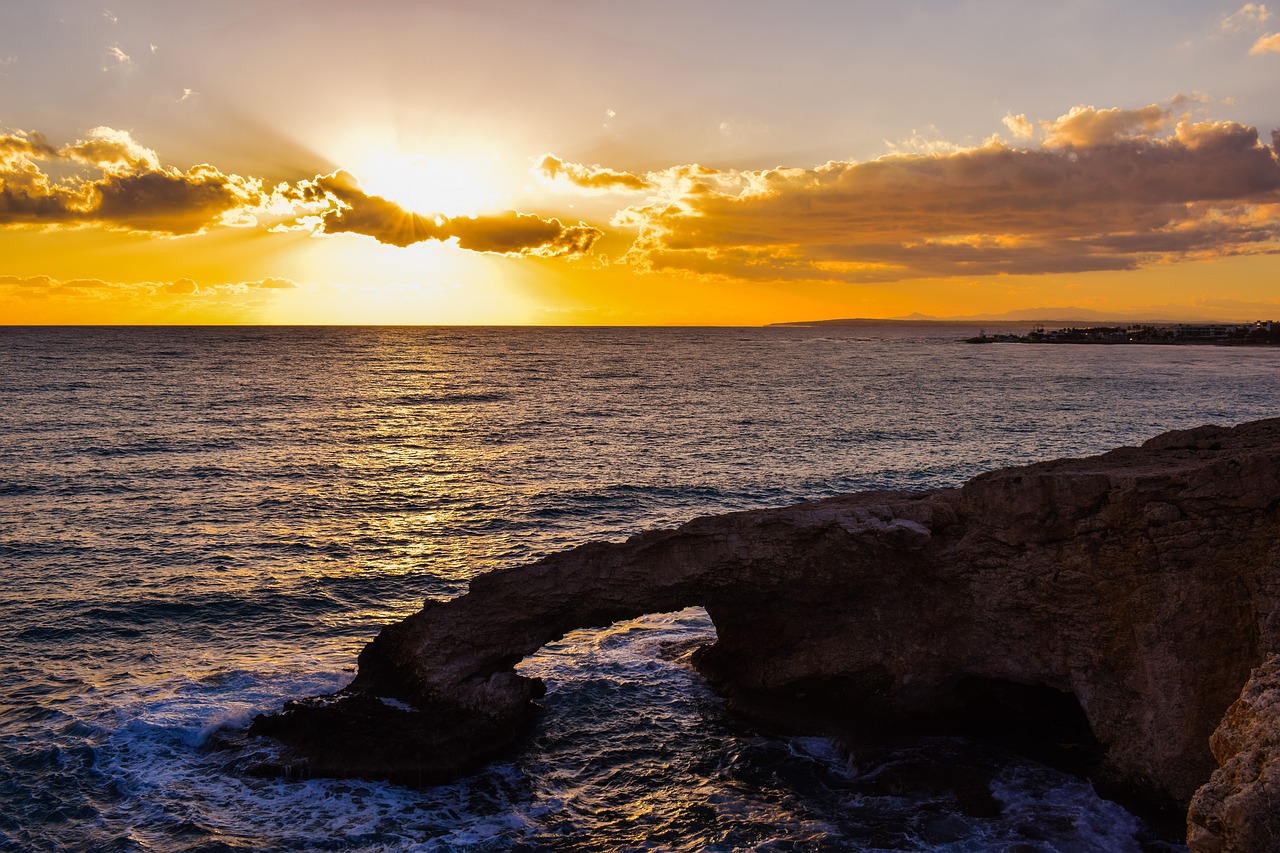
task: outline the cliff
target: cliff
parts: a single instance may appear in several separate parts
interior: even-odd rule
[[[696,519],[676,529],[644,533],[621,543],[591,543],[520,567],[477,576],[466,594],[389,626],[360,654],[358,677],[340,694],[292,703],[280,714],[257,718],[250,732],[274,736],[287,745],[283,762],[292,772],[434,782],[458,774],[515,743],[531,720],[544,686],[514,673],[514,664],[568,631],[695,605],[707,608],[718,636],[697,663],[734,709],[829,731],[975,725],[995,717],[1046,731],[1078,720],[1092,738],[1097,758],[1089,772],[1108,788],[1184,807],[1217,766],[1208,740],[1256,666],[1280,648],[1280,419],[1230,428],[1208,427],[1165,434],[1143,444],[1084,459],[1053,461],[981,475],[957,489],[917,493],[865,492],[802,505]],[[1274,748],[1243,746],[1221,733],[1214,746],[1224,764],[1247,752],[1275,772]],[[1218,846],[1225,825],[1206,819],[1192,835],[1196,851],[1254,849]],[[1228,802],[1246,779],[1239,773],[1221,777],[1212,802]],[[1267,727],[1241,724],[1230,729],[1246,742]],[[1274,704],[1254,704],[1250,713],[1276,718]],[[1277,808],[1270,786],[1252,792]]]

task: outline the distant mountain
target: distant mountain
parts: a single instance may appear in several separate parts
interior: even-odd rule
[[[907,320],[965,322],[1034,321],[1050,321],[1127,322],[1139,320],[1148,321],[1168,318],[1161,318],[1104,312],[1072,306],[1058,306],[1017,309],[997,314],[990,313],[941,317],[926,315],[917,312],[902,318]]]
[[[856,325],[925,322],[972,323],[1021,323],[1030,322],[1066,325],[1083,323],[1094,324],[1112,323],[1119,324],[1138,322],[1150,323],[1209,322],[1201,318],[1179,317],[1136,313],[1128,314],[1112,313],[1070,306],[1017,309],[1001,313],[944,316],[930,315],[916,312],[900,317],[879,319],[873,318],[848,318],[776,323],[770,325]]]

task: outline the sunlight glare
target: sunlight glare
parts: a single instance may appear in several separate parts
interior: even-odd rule
[[[352,168],[366,192],[386,198],[409,210],[426,215],[437,214],[448,216],[474,215],[501,207],[502,197],[493,176],[493,166],[478,158],[455,157],[445,158],[385,152],[368,158]]]

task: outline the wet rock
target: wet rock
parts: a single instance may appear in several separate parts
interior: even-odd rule
[[[284,745],[267,760],[256,761],[250,772],[298,779],[321,777],[384,779],[414,787],[451,781],[511,749],[525,733],[525,727],[505,716],[464,710],[451,703],[421,703],[419,707],[358,691],[345,691],[335,695],[288,702],[280,713],[255,717],[247,735],[276,738]]]

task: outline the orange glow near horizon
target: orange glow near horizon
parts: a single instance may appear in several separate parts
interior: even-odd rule
[[[1186,123],[1167,105],[1135,110],[1076,109],[1043,127],[1040,146],[1016,147],[993,137],[979,146],[887,155],[874,161],[832,161],[811,169],[740,170],[689,164],[646,173],[530,155],[523,165],[477,143],[472,151],[413,153],[366,128],[324,154],[338,170],[274,183],[204,164],[178,170],[129,132],[96,127],[80,140],[56,145],[33,133],[0,136],[0,176],[12,200],[0,216],[0,321],[7,323],[115,323],[748,325],[837,318],[1025,316],[1240,321],[1280,316],[1275,274],[1280,245],[1280,158],[1253,129],[1228,122]]]
[[[751,325],[843,317],[894,318],[917,313],[949,317],[1043,307],[1046,318],[1059,319],[1053,308],[1075,308],[1121,318],[1240,321],[1280,317],[1280,301],[1274,297],[1274,267],[1270,257],[1249,257],[1197,262],[1155,269],[1082,275],[1001,277],[984,281],[925,280],[893,285],[754,283],[635,272],[626,266],[485,256],[465,252],[449,244],[425,243],[369,260],[370,238],[350,234],[326,239],[294,234],[287,250],[256,258],[272,274],[252,281],[234,278],[226,261],[199,265],[197,277],[146,277],[136,273],[138,251],[93,251],[105,272],[102,280],[73,275],[74,264],[51,265],[59,274],[44,288],[39,275],[0,276],[0,300],[6,324],[105,324],[536,325]],[[159,266],[172,274],[183,268],[180,257],[194,248],[211,261],[222,256],[222,243],[239,244],[239,235],[206,235],[167,241],[162,254],[174,256]],[[1248,302],[1214,293],[1215,280],[1227,280],[1262,297]],[[71,247],[95,243],[91,231],[44,235],[46,247],[70,238]]]

